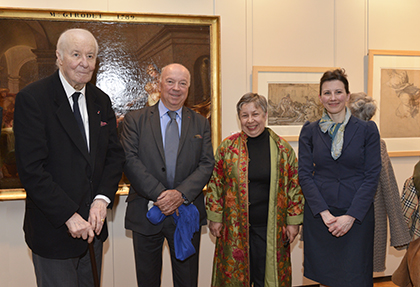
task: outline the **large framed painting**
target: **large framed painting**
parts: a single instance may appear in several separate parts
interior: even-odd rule
[[[156,14],[125,14],[104,12],[14,9],[0,9],[0,104],[3,108],[0,144],[0,200],[6,198],[17,198],[25,196],[17,173],[14,152],[13,116],[15,98],[20,89],[32,82],[52,74],[56,69],[55,60],[56,41],[61,33],[70,28],[84,28],[90,30],[99,42],[98,64],[92,81],[110,96],[119,126],[127,112],[155,104],[160,99],[157,86],[161,69],[166,65],[173,62],[181,63],[191,71],[191,85],[186,105],[209,119],[211,126],[213,144],[217,147],[221,138],[220,117],[220,20],[218,16],[162,15]],[[127,187],[124,179],[121,185],[122,190]]]
[[[302,125],[307,121],[314,121],[320,118],[322,114],[322,108],[319,102],[318,96],[319,92],[319,81],[325,71],[335,69],[331,67],[285,67],[263,66],[253,66],[252,87],[253,92],[265,96],[268,101],[268,126],[288,141],[297,141]]]
[[[375,50],[369,50],[368,83],[368,95],[372,97],[377,102],[378,109],[373,120],[377,123],[381,136],[386,142],[390,156],[420,156],[420,55],[420,51]]]

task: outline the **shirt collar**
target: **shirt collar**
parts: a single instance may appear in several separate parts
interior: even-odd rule
[[[158,104],[159,114],[161,118],[170,110],[162,103],[161,99]],[[176,110],[177,113],[180,118],[182,119],[182,106],[180,109]]]
[[[68,82],[63,75],[59,69],[59,76],[66,94],[67,97],[70,98],[72,96],[74,92],[79,92],[83,95],[85,95],[86,84],[80,91],[76,91]]]

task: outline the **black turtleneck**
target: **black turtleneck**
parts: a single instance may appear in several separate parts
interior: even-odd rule
[[[269,133],[266,128],[260,135],[254,138],[248,137],[247,144],[249,159],[249,167],[248,172],[249,186],[249,221],[252,226],[267,226],[267,220],[269,199],[270,177],[271,168],[270,153]]]

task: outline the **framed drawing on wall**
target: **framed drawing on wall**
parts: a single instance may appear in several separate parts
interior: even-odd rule
[[[320,118],[322,114],[322,107],[320,106],[318,97],[319,91],[319,81],[325,71],[335,69],[331,67],[283,67],[261,66],[254,66],[252,74],[252,88],[253,92],[265,96],[268,101],[268,126],[288,141],[297,141],[302,125],[307,121],[314,121]]]
[[[212,139],[214,146],[218,146],[221,137],[220,122],[220,20],[218,16],[163,15],[155,14],[138,14],[134,13],[124,14],[104,12],[13,9],[0,8],[0,25],[0,104],[3,108],[3,121],[0,142],[0,201],[6,193],[23,192],[18,176],[14,156],[13,116],[15,98],[20,89],[32,82],[52,74],[56,68],[56,42],[61,33],[70,28],[84,28],[92,32],[99,44],[98,64],[91,81],[110,96],[118,123],[123,120],[124,116],[128,111],[140,109],[147,105],[153,105],[160,97],[157,87],[160,71],[166,65],[173,62],[181,63],[191,71],[191,84],[186,104],[197,112],[208,118],[211,124]]]
[[[368,83],[368,95],[372,97],[377,103],[378,109],[373,120],[377,123],[381,136],[386,142],[390,156],[420,156],[420,55],[420,51],[371,50],[369,50]]]

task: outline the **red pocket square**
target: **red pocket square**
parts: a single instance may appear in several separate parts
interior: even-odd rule
[[[100,124],[101,127],[108,125],[108,123],[106,122],[101,121]]]

